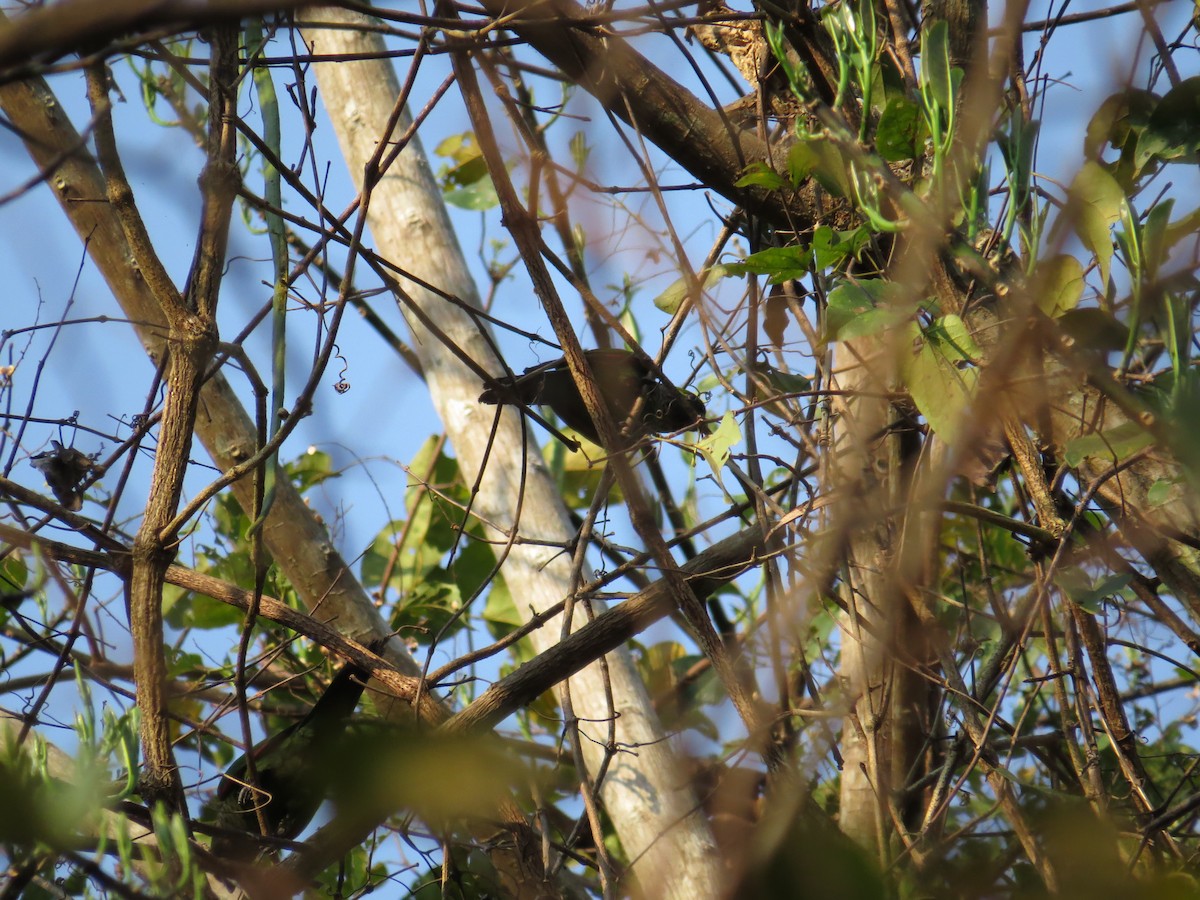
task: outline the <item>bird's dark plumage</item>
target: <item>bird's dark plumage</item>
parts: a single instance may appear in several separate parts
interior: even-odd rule
[[[269,835],[290,840],[298,836],[313,818],[326,798],[330,767],[337,764],[336,755],[345,734],[346,726],[360,699],[369,675],[355,664],[348,663],[340,669],[316,703],[302,720],[256,744],[251,750],[255,761],[256,787],[249,786],[246,755],[241,756],[228,767],[213,799],[208,803],[207,817],[223,828],[240,830],[253,835],[261,835],[257,810],[261,806]],[[214,838],[212,849],[219,856],[246,859],[256,855],[259,846],[250,838],[239,839],[224,835]]]
[[[639,396],[645,398],[640,418],[631,429],[631,437],[680,431],[694,425],[707,414],[700,397],[679,389],[661,379],[646,361],[628,350],[593,349],[584,352],[613,421],[620,427],[628,418]],[[497,378],[494,385],[486,388],[478,399],[487,404],[548,405],[565,424],[594,443],[600,444],[598,431],[588,412],[564,358],[527,369],[522,375]]]

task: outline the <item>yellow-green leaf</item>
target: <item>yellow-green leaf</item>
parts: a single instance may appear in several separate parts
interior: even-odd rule
[[[1125,195],[1119,184],[1107,170],[1097,163],[1088,161],[1080,170],[1071,185],[1068,211],[1074,213],[1078,234],[1085,246],[1095,254],[1104,288],[1108,286],[1113,246],[1110,228],[1119,220]]]
[[[1082,265],[1075,257],[1063,254],[1055,256],[1039,264],[1034,283],[1036,301],[1040,309],[1049,317],[1056,318],[1075,308],[1082,297],[1084,288],[1084,277]]]
[[[709,464],[718,483],[722,485],[721,470],[729,459],[731,448],[741,442],[742,436],[737,422],[732,413],[726,411],[717,430],[696,444],[695,449]]]
[[[933,430],[948,444],[956,439],[964,421],[963,412],[973,398],[978,379],[978,370],[975,366],[979,349],[959,316],[949,315],[940,318],[924,329],[916,322],[909,322],[901,368],[904,379],[914,402]]]
[[[654,305],[661,310],[669,314],[674,314],[689,295],[694,278],[680,277],[654,299]],[[728,273],[725,266],[718,264],[711,267],[708,271],[701,289],[709,289]]]

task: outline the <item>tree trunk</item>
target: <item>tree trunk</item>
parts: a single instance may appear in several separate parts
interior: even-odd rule
[[[843,725],[839,823],[842,830],[860,845],[877,853],[885,866],[890,837],[905,818],[895,798],[907,781],[923,739],[921,710],[929,690],[916,673],[914,663],[924,655],[916,652],[918,629],[905,589],[901,543],[902,523],[897,520],[905,498],[913,442],[905,439],[906,420],[886,398],[891,387],[887,369],[893,351],[887,340],[865,340],[846,345],[835,388],[844,393],[833,423],[834,442],[824,481],[829,494],[842,498],[836,526],[845,539],[839,592],[844,605],[839,624],[841,654],[839,676],[847,707]]]

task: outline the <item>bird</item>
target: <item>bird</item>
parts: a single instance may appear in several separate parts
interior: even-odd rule
[[[83,483],[96,469],[93,458],[72,447],[64,447],[58,440],[51,440],[53,450],[32,456],[30,460],[32,466],[41,472],[55,497],[63,507],[72,512],[79,511],[83,504]]]
[[[329,774],[345,735],[347,724],[362,695],[369,673],[354,663],[347,663],[340,669],[310,711],[301,720],[255,745],[249,752],[255,761],[255,785],[250,785],[246,753],[227,767],[214,797],[208,803],[204,817],[226,831],[214,835],[211,851],[217,856],[235,859],[252,859],[259,849],[256,843],[226,832],[238,831],[257,836],[261,835],[258,812],[261,808],[269,836],[292,841],[307,827],[327,797],[330,780]]]
[[[624,349],[590,349],[584,353],[614,423],[619,427],[627,421],[637,400],[645,399],[638,421],[632,424],[629,437],[635,439],[646,434],[660,434],[685,430],[706,417],[706,409],[700,398],[669,383],[642,357]],[[541,405],[549,406],[564,423],[594,444],[601,444],[597,427],[588,412],[565,359],[559,359],[528,368],[521,375],[500,377],[487,384],[479,399],[484,404]]]

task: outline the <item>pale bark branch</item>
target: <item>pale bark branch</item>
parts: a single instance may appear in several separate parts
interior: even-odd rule
[[[404,271],[450,295],[477,303],[477,295],[422,149],[414,138],[376,184],[366,181],[364,168],[381,141],[392,140],[407,130],[407,118],[399,120],[392,135],[383,131],[401,91],[389,62],[378,60],[383,45],[375,36],[346,27],[364,22],[360,16],[324,9],[318,19],[341,27],[304,32],[312,51],[349,60],[315,67],[322,94],[356,183],[371,187],[369,223],[380,253]],[[621,716],[616,723],[618,743],[638,748],[638,758],[613,757],[601,787],[603,801],[630,858],[638,860],[634,871],[645,890],[664,890],[668,896],[693,898],[715,895],[721,879],[709,828],[688,785],[678,779],[679,761],[656,716],[639,676],[624,647],[607,655],[607,678]],[[431,394],[464,473],[484,472],[492,410],[477,403],[482,384],[474,369],[503,370],[475,319],[415,281],[401,280],[407,294],[439,332],[435,339],[414,324],[415,341]],[[474,505],[483,520],[551,544],[564,545],[574,537],[554,484],[538,461],[517,413],[504,411]],[[505,561],[504,578],[522,614],[536,613],[559,603],[571,591],[570,563],[548,546],[515,544]],[[577,716],[586,721],[608,722],[604,674],[594,665],[577,674],[570,684]],[[540,653],[554,647],[556,628],[540,628],[531,638]],[[587,741],[583,749],[591,767],[600,765],[605,749]],[[516,472],[518,459],[531,459],[526,472]],[[503,542],[507,533],[489,535]]]

